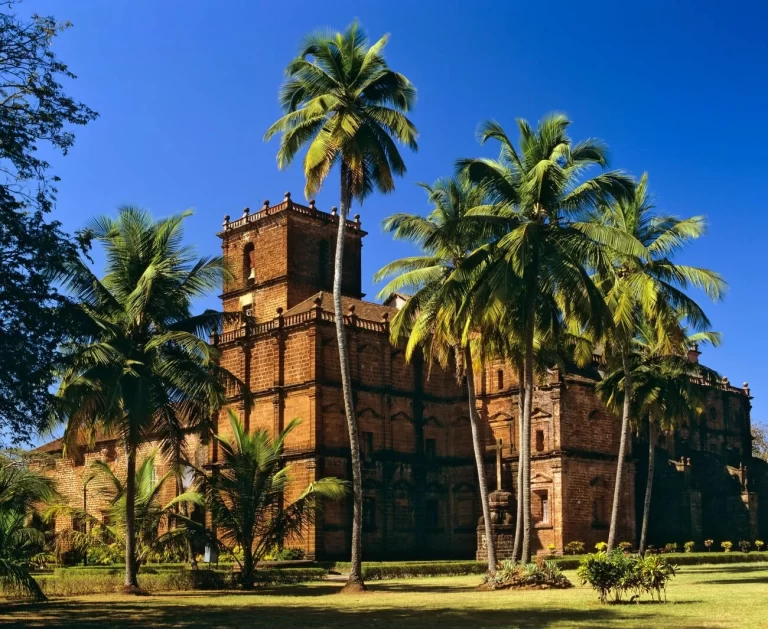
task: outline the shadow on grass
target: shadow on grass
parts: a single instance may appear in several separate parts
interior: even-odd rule
[[[764,572],[768,574],[768,566],[746,566],[742,564],[738,566],[709,566],[705,567],[697,566],[685,566],[681,567],[681,571],[684,571],[688,574],[711,573],[718,573],[723,574],[736,573],[741,574],[751,572]]]
[[[400,629],[414,629],[438,626],[442,629],[465,629],[472,626],[494,627],[545,628],[557,623],[582,623],[595,628],[615,626],[614,621],[624,622],[633,617],[622,613],[619,621],[617,610],[605,607],[588,610],[546,609],[485,610],[481,609],[460,610],[447,608],[423,610],[416,608],[392,608],[370,609],[303,606],[298,608],[267,606],[176,605],[116,602],[59,601],[47,604],[21,605],[3,609],[0,615],[0,627],[28,627],[102,629],[113,627],[157,628],[170,626],[191,629],[208,629],[214,627],[267,627],[274,629],[293,627],[311,628],[396,627]]]

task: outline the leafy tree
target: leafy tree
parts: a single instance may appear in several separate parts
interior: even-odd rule
[[[265,429],[249,434],[230,409],[231,437],[227,438],[217,435],[222,466],[211,474],[200,471],[198,475],[200,485],[212,514],[220,541],[235,556],[235,547],[239,547],[243,554],[241,581],[244,588],[253,588],[255,566],[262,557],[274,547],[281,547],[288,537],[300,538],[308,524],[312,523],[322,507],[322,500],[341,500],[347,493],[346,483],[335,478],[324,478],[310,484],[290,504],[284,504],[285,492],[290,479],[290,467],[283,464],[282,456],[285,440],[298,423],[295,419],[273,440]]]
[[[705,222],[702,216],[683,219],[657,213],[647,190],[647,175],[643,175],[630,198],[617,198],[614,202],[600,204],[593,216],[594,225],[615,230],[634,243],[634,248],[605,247],[612,263],[597,270],[595,280],[604,296],[610,315],[602,340],[609,360],[621,366],[625,390],[621,415],[621,433],[607,550],[612,550],[615,545],[631,418],[632,380],[631,345],[643,320],[652,322],[657,345],[662,352],[673,354],[680,352],[685,340],[684,324],[694,332],[707,331],[710,326],[707,316],[698,304],[684,292],[689,287],[697,288],[714,300],[721,300],[726,282],[716,273],[706,269],[673,263],[672,256],[687,244],[704,233]]]
[[[504,234],[470,256],[468,264],[485,264],[485,270],[476,285],[491,288],[495,303],[515,305],[506,312],[508,329],[520,330],[523,349],[524,379],[523,419],[524,428],[521,444],[521,457],[526,461],[530,455],[530,419],[533,399],[534,339],[537,329],[546,328],[551,339],[557,337],[567,318],[577,318],[583,325],[599,331],[604,314],[604,304],[588,270],[602,264],[601,251],[605,242],[620,247],[633,244],[612,229],[579,221],[603,199],[627,197],[632,189],[632,181],[620,172],[608,172],[583,180],[584,170],[594,165],[605,167],[607,163],[605,147],[595,139],[574,143],[566,133],[570,122],[562,113],[545,116],[535,130],[524,120],[517,121],[520,134],[519,151],[498,122],[486,122],[479,132],[481,143],[493,139],[502,144],[499,159],[462,159],[456,165],[482,187],[490,202],[469,212],[503,228]],[[530,557],[530,473],[523,477],[523,527],[522,560],[526,563]]]
[[[39,600],[46,600],[45,596],[30,572],[32,567],[42,559],[47,558],[44,546],[45,540],[43,532],[27,524],[35,507],[38,503],[53,501],[57,496],[52,479],[30,468],[31,456],[10,452],[0,453],[0,584],[8,586],[21,588]]]
[[[0,169],[4,177],[0,185],[0,364],[0,442],[28,443],[46,426],[44,409],[50,399],[49,388],[54,381],[54,365],[57,347],[66,334],[70,324],[66,311],[66,300],[57,290],[51,276],[77,257],[79,241],[64,233],[59,222],[49,220],[48,215],[55,206],[57,177],[51,175],[48,162],[41,155],[47,147],[66,154],[75,141],[70,126],[84,125],[96,118],[96,113],[67,94],[62,82],[76,77],[52,51],[56,35],[72,25],[58,23],[51,17],[34,16],[28,20],[18,18],[12,11],[14,2],[4,2],[0,16]]]
[[[404,213],[393,215],[384,221],[384,230],[392,233],[394,238],[413,242],[423,251],[423,255],[405,258],[389,263],[376,274],[374,281],[393,277],[380,292],[378,297],[385,297],[394,292],[405,289],[414,293],[392,319],[390,331],[393,344],[407,339],[405,357],[410,361],[416,348],[422,348],[430,366],[435,359],[444,369],[454,360],[459,382],[466,375],[468,403],[474,453],[478,475],[480,495],[486,532],[489,573],[496,571],[496,555],[490,515],[485,469],[485,446],[479,422],[475,389],[474,366],[478,353],[473,354],[471,343],[463,341],[468,323],[455,313],[460,310],[464,290],[447,290],[447,280],[462,263],[467,255],[485,242],[487,235],[482,232],[482,224],[465,217],[468,210],[483,203],[483,195],[479,188],[464,180],[454,178],[438,180],[433,186],[420,184],[427,192],[434,208],[428,217]]]
[[[84,441],[91,443],[97,428],[119,437],[127,455],[125,490],[125,586],[127,591],[137,591],[136,522],[136,459],[138,445],[149,437],[159,441],[162,454],[175,462],[188,430],[208,430],[211,413],[223,402],[226,384],[234,381],[230,374],[216,364],[220,352],[206,341],[210,333],[221,325],[222,314],[212,311],[191,315],[192,301],[219,286],[226,272],[222,257],[197,258],[192,247],[183,245],[182,225],[189,212],[154,222],[146,211],[124,206],[116,219],[104,216],[93,220],[89,228],[94,238],[105,246],[106,274],[100,281],[81,259],[70,264],[62,279],[79,302],[77,335],[66,345],[58,392],[57,417],[66,423],[64,438],[66,454]]]
[[[382,52],[389,38],[384,36],[372,45],[356,21],[344,33],[319,32],[309,35],[302,44],[299,54],[286,68],[287,79],[280,92],[280,104],[286,113],[267,130],[265,140],[282,133],[277,159],[279,168],[289,166],[303,147],[308,146],[304,161],[305,193],[308,198],[318,192],[335,165],[339,165],[340,183],[340,206],[336,247],[333,295],[344,404],[350,440],[353,487],[353,516],[351,565],[348,589],[363,589],[361,561],[362,541],[362,481],[358,429],[353,399],[342,304],[342,276],[343,252],[347,219],[353,200],[361,202],[376,189],[384,194],[394,190],[394,178],[407,172],[397,142],[416,151],[416,129],[404,114],[412,108],[417,92],[405,77],[389,68]]]
[[[753,422],[751,427],[752,435],[752,456],[768,462],[768,428],[763,424],[757,422]]]
[[[148,562],[153,554],[158,554],[170,547],[185,549],[187,538],[200,526],[188,518],[179,515],[176,506],[180,504],[203,504],[203,498],[199,493],[192,491],[180,493],[164,505],[161,501],[161,494],[168,484],[175,485],[173,469],[158,479],[156,475],[156,452],[152,452],[137,465],[135,480],[135,504],[134,515],[136,543],[136,569]],[[126,517],[127,479],[116,474],[105,461],[95,461],[88,477],[100,483],[99,492],[108,502],[107,520],[103,521],[72,505],[61,504],[53,505],[46,513],[47,518],[65,514],[81,525],[61,532],[58,540],[60,547],[71,547],[83,552],[96,551],[101,555],[119,561],[122,549],[126,547]]]

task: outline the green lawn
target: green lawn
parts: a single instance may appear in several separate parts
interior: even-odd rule
[[[564,591],[519,591],[479,592],[474,589],[479,581],[477,576],[398,580],[369,583],[371,592],[361,595],[339,595],[339,583],[321,583],[260,589],[256,593],[208,592],[175,593],[143,597],[104,595],[55,600],[46,604],[0,605],[0,627],[100,628],[113,627],[184,627],[195,628],[224,627],[267,627],[274,629],[301,627],[333,627],[344,628],[395,627],[399,629],[435,627],[439,629],[495,627],[563,628],[580,627],[694,628],[699,629],[768,627],[768,566],[742,565],[684,567],[669,589],[669,602],[664,605],[645,603],[601,606],[590,589],[581,587]],[[568,576],[575,582],[575,573],[567,572]]]

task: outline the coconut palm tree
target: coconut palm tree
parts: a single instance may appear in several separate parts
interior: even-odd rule
[[[605,146],[595,139],[574,143],[566,133],[570,122],[563,114],[552,114],[545,117],[534,130],[525,120],[517,120],[520,136],[520,151],[497,122],[484,122],[479,131],[480,141],[496,140],[502,145],[499,159],[461,159],[456,166],[481,186],[489,202],[469,212],[503,228],[503,235],[469,256],[468,265],[486,264],[477,286],[492,287],[498,304],[517,304],[506,313],[509,329],[522,330],[524,374],[522,457],[530,447],[530,419],[533,398],[534,338],[537,328],[549,329],[555,339],[567,319],[578,318],[584,328],[600,330],[604,314],[603,300],[587,270],[604,264],[601,255],[602,245],[608,243],[637,252],[642,248],[615,230],[580,220],[603,199],[626,198],[632,191],[632,180],[619,171],[606,172],[589,179],[583,179],[584,171],[592,165],[606,167],[607,161]],[[521,557],[526,563],[530,557],[530,474],[525,474],[523,491],[524,532]]]
[[[348,589],[364,589],[361,564],[362,536],[362,482],[357,421],[354,408],[341,298],[343,254],[347,218],[354,200],[361,202],[375,190],[385,193],[394,191],[394,177],[407,172],[397,142],[416,151],[416,129],[404,114],[412,109],[416,94],[415,88],[405,77],[389,68],[382,53],[389,37],[384,36],[372,45],[357,22],[353,22],[344,33],[320,32],[311,34],[303,42],[298,56],[286,68],[287,79],[281,90],[280,103],[286,113],[267,130],[265,140],[282,133],[277,159],[279,168],[288,167],[303,147],[308,146],[304,161],[305,193],[308,198],[318,192],[335,165],[339,165],[340,185],[340,206],[336,247],[333,295],[344,404],[350,440],[353,486],[353,514],[351,566]]]
[[[647,321],[642,321],[632,345],[629,363],[631,368],[631,380],[633,389],[631,403],[632,415],[638,434],[644,423],[648,438],[648,466],[639,549],[641,555],[645,552],[651,504],[655,465],[656,437],[657,431],[671,432],[677,430],[689,417],[698,415],[704,411],[707,389],[721,380],[716,372],[696,362],[691,362],[687,356],[688,347],[703,343],[720,344],[720,335],[713,332],[696,333],[686,338],[676,354],[667,354],[662,347],[668,343],[664,340],[660,343],[654,326]],[[623,368],[619,365],[607,373],[595,389],[608,408],[618,413],[622,407],[625,393]]]
[[[46,600],[45,596],[30,572],[33,566],[43,558],[48,556],[44,549],[45,540],[42,532],[28,524],[29,517],[40,503],[49,502],[57,498],[52,479],[30,468],[30,456],[11,452],[0,453],[0,583],[5,586],[19,588],[39,600]]]
[[[189,212],[155,222],[146,211],[132,207],[122,207],[117,218],[101,217],[90,222],[89,231],[106,253],[106,274],[100,281],[83,260],[72,264],[62,279],[79,304],[77,325],[65,350],[58,393],[57,419],[66,423],[64,438],[65,453],[74,451],[82,442],[92,442],[97,428],[120,439],[128,460],[125,484],[125,590],[138,591],[135,516],[137,447],[147,438],[159,441],[162,455],[171,458],[180,451],[187,431],[207,429],[211,413],[223,402],[226,384],[234,379],[217,365],[218,350],[207,342],[208,335],[220,326],[222,314],[212,311],[191,315],[192,301],[219,287],[227,271],[221,257],[197,258],[192,247],[183,245],[182,225]]]
[[[674,254],[705,232],[705,220],[700,216],[684,219],[657,213],[647,189],[647,175],[643,175],[632,196],[600,204],[591,218],[594,224],[620,232],[641,248],[639,254],[626,246],[604,248],[611,258],[610,265],[602,265],[595,275],[595,281],[603,295],[610,314],[601,340],[609,360],[623,370],[624,393],[621,414],[621,433],[607,550],[612,550],[615,544],[630,429],[632,390],[631,345],[643,320],[652,322],[658,350],[667,354],[676,354],[685,342],[683,323],[694,333],[707,331],[710,326],[707,316],[698,304],[684,292],[689,287],[699,289],[714,301],[721,299],[725,288],[725,281],[715,272],[702,268],[678,264],[672,261]]]
[[[286,438],[299,422],[295,419],[274,439],[263,429],[249,435],[234,413],[230,409],[231,438],[217,436],[222,466],[211,474],[199,471],[199,482],[217,527],[217,533],[222,544],[234,555],[235,546],[242,550],[241,581],[244,588],[252,588],[254,584],[254,570],[257,563],[267,552],[276,547],[281,547],[287,538],[300,539],[303,532],[320,511],[324,500],[342,500],[347,493],[347,483],[335,478],[324,478],[310,484],[290,504],[284,504],[284,494],[290,479],[291,467],[283,464],[282,455]]]
[[[198,492],[190,491],[179,493],[167,503],[161,502],[161,496],[167,485],[175,485],[174,470],[169,471],[158,479],[156,471],[157,452],[150,452],[137,466],[135,477],[135,489],[134,527],[136,542],[136,572],[154,556],[172,548],[179,552],[186,550],[186,540],[200,528],[198,524],[178,513],[177,506],[181,504],[203,505],[203,498]],[[99,492],[109,505],[106,520],[96,518],[80,508],[65,504],[53,505],[46,514],[50,518],[64,513],[81,526],[61,531],[57,541],[62,546],[74,548],[86,553],[91,550],[100,550],[103,556],[119,559],[121,548],[125,548],[126,522],[127,478],[119,475],[104,461],[95,461],[87,478],[94,480],[100,485]]]
[[[485,445],[479,423],[475,388],[474,365],[480,355],[465,338],[464,330],[468,324],[473,328],[475,340],[482,343],[482,334],[458,313],[469,311],[461,308],[465,292],[461,286],[448,286],[447,281],[469,253],[486,241],[490,233],[484,233],[484,224],[467,218],[466,211],[483,203],[482,192],[466,180],[453,178],[438,180],[434,185],[420,184],[426,191],[433,210],[427,217],[404,213],[393,215],[384,221],[383,228],[396,239],[410,241],[423,251],[423,255],[405,258],[387,264],[374,276],[374,281],[392,278],[379,293],[380,299],[400,290],[414,293],[392,319],[390,330],[392,342],[396,344],[407,338],[405,356],[410,361],[417,347],[422,349],[430,366],[434,360],[445,368],[453,358],[459,383],[466,376],[469,413],[481,504],[486,531],[488,566],[489,573],[495,573],[497,562],[491,522],[485,468]],[[488,346],[488,352],[496,348]]]

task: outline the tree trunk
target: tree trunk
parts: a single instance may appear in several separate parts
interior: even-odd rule
[[[522,362],[518,366],[518,387],[519,391],[518,396],[518,464],[517,493],[516,518],[516,524],[514,542],[513,547],[512,560],[517,561],[520,557],[520,553],[522,540],[523,514],[522,504],[523,500],[523,479],[526,475],[525,461],[521,451],[522,441],[522,437],[524,430],[523,413],[524,401],[524,368]]]
[[[493,534],[486,477],[484,463],[484,444],[481,439],[479,424],[477,413],[473,363],[469,343],[465,348],[465,370],[468,394],[469,413],[475,459],[476,463],[486,538],[488,569],[488,574],[495,574],[497,564],[495,544]]]
[[[188,562],[191,568],[197,568],[197,564],[193,549],[190,535],[187,535],[185,539],[185,544]],[[176,504],[175,509],[176,513],[181,513],[185,518],[189,519],[189,508],[186,503]],[[176,488],[177,496],[181,495],[184,491],[183,478],[181,473],[176,473]]]
[[[353,513],[351,555],[351,564],[349,576],[345,589],[349,591],[365,590],[362,574],[362,526],[363,514],[362,479],[358,427],[353,398],[342,301],[343,255],[347,217],[351,203],[347,170],[342,163],[341,172],[341,198],[338,225],[334,272],[333,297],[337,340],[338,344],[344,405],[350,442],[353,491]]]
[[[649,438],[648,467],[645,497],[644,500],[643,515],[640,540],[639,545],[639,553],[644,556],[647,542],[647,534],[650,512],[655,463],[655,431],[650,417],[648,417],[649,423],[648,432]]]
[[[531,450],[530,446],[531,440],[531,419],[533,399],[533,353],[535,322],[535,292],[530,295],[527,311],[524,371],[523,433],[521,447],[521,455],[525,461],[525,469],[523,479],[523,534],[521,560],[524,564],[530,562],[531,554],[531,530],[532,526],[531,515],[531,489],[530,485],[531,477]]]
[[[242,567],[241,582],[243,589],[253,589],[254,585],[254,562],[252,546],[252,540],[251,543],[245,544],[243,546],[243,562]]]
[[[135,504],[136,448],[132,444],[127,446],[126,487],[126,506],[125,571],[124,591],[131,593],[137,592],[139,588],[137,578],[136,547],[135,520]]]
[[[615,547],[620,509],[620,501],[625,469],[625,460],[627,453],[627,447],[631,409],[632,387],[631,373],[628,353],[624,346],[621,350],[622,367],[624,374],[624,397],[621,424],[621,433],[613,500],[607,549],[609,553]]]

